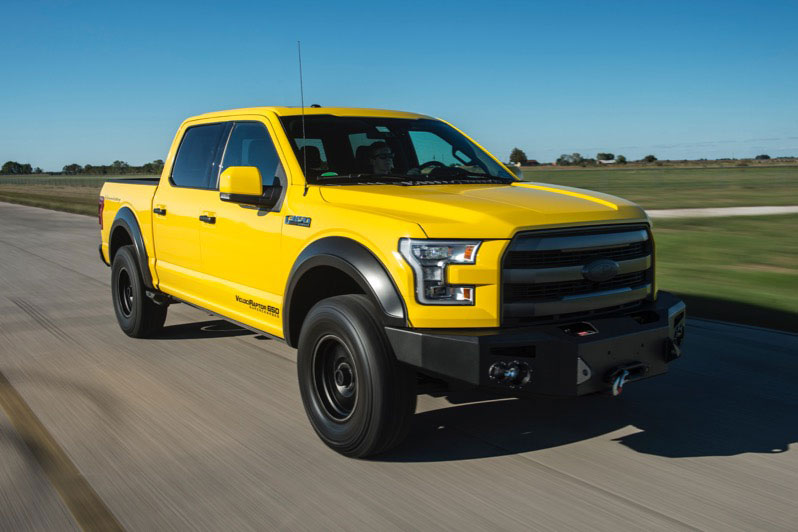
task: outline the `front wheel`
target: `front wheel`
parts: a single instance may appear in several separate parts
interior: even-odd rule
[[[323,300],[310,309],[300,334],[297,363],[300,391],[307,415],[316,433],[333,450],[350,457],[364,457],[386,451],[400,443],[406,435],[416,406],[415,373],[396,360],[380,323],[376,320],[377,311],[364,295],[342,295]]]
[[[145,290],[135,253],[131,244],[119,248],[114,257],[112,265],[112,296],[115,313],[120,327],[127,335],[136,338],[144,338],[149,337],[161,330],[166,319],[167,305],[159,305],[146,296]]]

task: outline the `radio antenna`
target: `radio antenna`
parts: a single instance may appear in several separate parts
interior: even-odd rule
[[[304,99],[302,63],[301,56],[301,43],[298,39],[297,44],[298,53],[299,75],[300,85],[301,107],[302,139],[303,140],[301,149],[303,156],[302,169],[305,181],[303,196],[307,194],[308,190],[307,163],[306,137],[305,126]]]

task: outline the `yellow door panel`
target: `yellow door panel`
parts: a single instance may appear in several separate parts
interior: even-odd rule
[[[152,213],[156,263],[160,289],[176,295],[194,290],[197,274],[201,269],[200,243],[199,238],[200,223],[199,219],[200,207],[204,196],[210,191],[172,186],[167,180],[163,180],[154,197],[153,204],[164,211],[164,215]]]
[[[202,223],[200,234],[203,274],[208,278],[207,297],[212,302],[212,309],[241,322],[277,335],[282,333],[282,294],[285,282],[281,274],[280,254],[282,222],[281,212],[246,204],[221,200],[219,190],[210,192],[201,206],[202,214],[214,218],[214,223]],[[225,149],[220,171],[233,166],[250,168],[253,173],[260,173],[261,184],[252,190],[257,192],[264,187],[287,182],[282,161],[271,140],[270,127],[261,120],[248,117],[236,121]]]

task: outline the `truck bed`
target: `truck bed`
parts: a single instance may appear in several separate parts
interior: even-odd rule
[[[150,178],[124,178],[110,179],[105,182],[121,183],[128,184],[151,185],[158,185],[161,178],[155,177]]]

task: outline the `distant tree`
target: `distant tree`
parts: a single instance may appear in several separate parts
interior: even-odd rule
[[[23,174],[32,174],[33,170],[33,169],[31,165],[26,163],[22,165],[21,172]]]
[[[164,164],[163,160],[158,159],[149,163],[145,163],[141,168],[142,171],[147,174],[159,174],[162,172]]]
[[[15,161],[8,161],[2,165],[2,169],[0,169],[0,173],[5,174],[22,174],[22,165]]]
[[[755,157],[756,160],[768,160],[772,158],[769,155],[765,154],[760,154]]]
[[[651,163],[657,161],[657,158],[653,155],[648,155],[643,158],[643,161],[647,163]]]
[[[83,171],[83,167],[79,164],[73,163],[74,164],[65,165],[62,169],[63,173],[69,175],[77,175]]]
[[[510,162],[518,164],[523,164],[527,162],[527,157],[523,150],[516,147],[511,151],[510,158]]]
[[[43,170],[39,167],[38,166],[33,169],[33,173],[38,174],[44,173],[43,172]]]
[[[580,165],[592,159],[587,160],[583,158],[581,154],[577,152],[570,154],[563,154],[557,159],[556,164],[562,166]]]
[[[117,160],[112,163],[111,167],[113,171],[121,174],[125,174],[130,167],[130,165],[123,161]]]
[[[615,155],[611,153],[607,153],[601,152],[597,154],[597,160],[602,161],[610,161],[615,159]]]
[[[617,164],[626,164],[627,162],[627,160],[625,156],[623,155],[617,155],[615,158]]]

